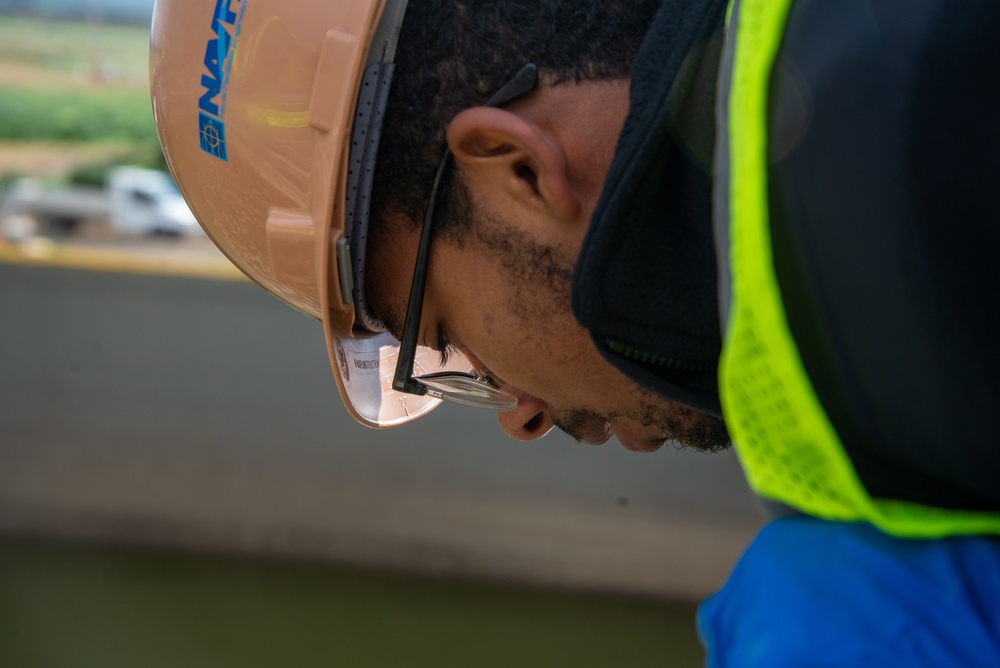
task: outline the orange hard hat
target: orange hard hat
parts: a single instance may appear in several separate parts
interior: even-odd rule
[[[437,407],[439,399],[396,392],[390,387],[399,344],[367,309],[364,286],[368,209],[382,120],[392,76],[395,48],[407,0],[156,0],[151,35],[150,76],[156,129],[172,174],[200,224],[223,253],[252,280],[298,310],[321,320],[338,389],[351,415],[367,426],[388,427],[411,421]],[[420,374],[442,370],[439,353],[420,347],[415,367]],[[448,370],[471,370],[471,365],[459,355],[453,355]]]

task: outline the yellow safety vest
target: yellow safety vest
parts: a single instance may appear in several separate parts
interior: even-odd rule
[[[720,178],[716,193],[717,229],[729,236],[728,280],[724,279],[723,301],[730,305],[720,369],[720,391],[724,412],[748,481],[756,493],[814,516],[830,520],[867,521],[896,536],[929,538],[955,534],[1000,533],[1000,516],[988,513],[949,510],[903,501],[873,498],[864,487],[817,397],[788,326],[772,260],[767,181],[767,122],[768,84],[792,0],[733,0],[729,8],[719,99],[720,139],[715,168]]]

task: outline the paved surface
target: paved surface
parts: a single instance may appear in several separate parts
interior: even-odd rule
[[[246,281],[147,273],[60,268],[43,263],[0,263],[0,532],[166,545],[225,552],[248,552],[372,565],[401,570],[688,598],[699,597],[718,587],[760,522],[733,455],[704,455],[667,449],[653,455],[628,454],[613,441],[599,448],[581,446],[556,433],[532,445],[508,442],[491,414],[447,405],[410,429],[375,431],[356,425],[341,406],[325,356],[321,328]]]

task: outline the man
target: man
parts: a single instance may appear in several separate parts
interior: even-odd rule
[[[728,446],[731,431],[752,486],[767,500],[828,521],[843,545],[876,544],[887,534],[920,538],[1000,532],[1000,458],[988,410],[1000,402],[995,376],[1000,367],[990,323],[1000,320],[987,253],[998,246],[998,203],[986,188],[999,171],[1000,142],[993,118],[1000,62],[991,42],[1000,14],[993,3],[772,1],[742,0],[728,9],[720,0],[648,2],[475,2],[445,1],[257,4],[220,0],[206,3],[158,2],[151,46],[154,102],[162,144],[181,189],[213,239],[250,277],[287,302],[323,321],[335,377],[351,415],[371,426],[396,426],[427,413],[440,398],[497,409],[502,428],[515,439],[538,438],[556,425],[585,443],[616,438],[630,450],[653,451],[669,440],[708,451]],[[776,549],[771,536],[802,535],[813,520],[780,520],[747,556]],[[912,544],[891,537],[874,551],[900,564],[913,563]],[[713,648],[741,642],[705,615]],[[996,539],[970,538],[972,542],[998,563]],[[950,539],[921,545],[964,552],[967,543]],[[817,572],[803,567],[784,573],[793,582],[804,583]]]
[[[721,346],[714,289],[715,263],[710,231],[708,153],[699,164],[678,163],[672,170],[697,181],[698,191],[683,186],[673,190],[700,208],[677,228],[694,228],[661,263],[677,276],[649,274],[642,289],[683,295],[683,315],[654,304],[631,285],[622,297],[674,321],[669,341],[659,340],[656,350],[673,349],[677,365],[664,367],[665,374],[641,374],[651,385],[637,383],[598,355],[591,337],[568,310],[574,265],[595,210],[618,135],[628,111],[627,78],[640,35],[645,34],[657,3],[633,6],[602,2],[582,11],[576,3],[563,3],[554,9],[534,8],[535,16],[467,19],[454,9],[423,17],[420,5],[409,8],[416,25],[453,25],[465,44],[450,52],[434,53],[432,34],[402,35],[396,69],[401,81],[413,82],[390,93],[385,127],[405,130],[384,137],[374,193],[385,193],[372,224],[393,226],[393,244],[376,244],[368,258],[381,267],[390,267],[392,254],[414,256],[427,188],[442,153],[445,128],[454,161],[447,213],[437,221],[422,322],[431,334],[423,342],[434,347],[442,337],[468,355],[519,402],[515,410],[498,414],[503,429],[515,439],[538,438],[555,424],[580,440],[601,443],[614,434],[627,448],[650,452],[669,439],[710,450],[728,444],[715,389],[716,360]],[[369,293],[369,301],[397,337],[401,336],[411,269],[405,263],[397,275],[378,274]],[[693,53],[684,66],[716,59],[724,3],[716,2],[694,28],[683,14],[669,20],[668,33],[685,31]],[[475,107],[527,60],[537,64],[542,75],[536,89],[503,108]],[[434,114],[424,113],[450,70],[456,81],[474,81],[477,86],[437,101]],[[704,79],[703,113],[692,121],[703,134],[710,134],[713,79]],[[433,145],[419,170],[399,158],[411,145]],[[566,34],[523,34],[520,25],[559,26]],[[501,52],[483,53],[475,45],[484,42],[504,45]],[[697,287],[697,291],[672,287],[675,278]],[[445,312],[437,305],[447,300],[456,310]],[[416,63],[438,62],[434,71]]]

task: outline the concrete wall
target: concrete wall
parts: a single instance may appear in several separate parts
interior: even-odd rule
[[[489,412],[444,405],[420,423],[399,430],[375,431],[356,425],[341,406],[325,356],[321,328],[247,282],[0,263],[0,532],[112,541],[345,562],[459,577],[480,577],[687,598],[701,596],[718,587],[760,522],[733,455],[704,455],[667,449],[653,455],[628,454],[613,441],[599,448],[579,445],[558,433],[530,445],[508,441]]]

